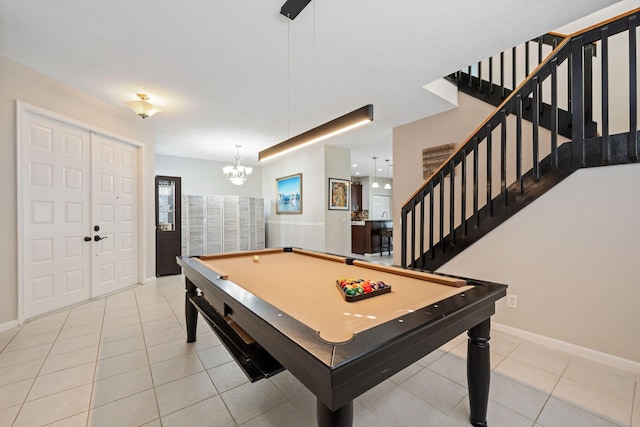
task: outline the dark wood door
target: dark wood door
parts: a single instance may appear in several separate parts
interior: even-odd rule
[[[351,189],[351,211],[362,211],[362,184],[352,184]]]
[[[176,262],[176,257],[181,255],[181,177],[160,176],[156,176],[155,181],[156,217],[156,276],[173,275],[181,273],[181,268]]]

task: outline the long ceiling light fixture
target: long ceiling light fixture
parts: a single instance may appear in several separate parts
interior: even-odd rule
[[[264,161],[272,158],[329,138],[373,121],[373,105],[369,104],[328,122],[259,152],[258,157],[258,161]]]
[[[309,4],[311,0],[288,0],[282,5],[280,13],[287,17],[291,20],[295,19],[302,10]]]

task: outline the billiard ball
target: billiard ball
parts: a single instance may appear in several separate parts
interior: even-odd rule
[[[254,255],[253,258],[253,262],[257,262],[259,261],[259,257],[258,255]]]

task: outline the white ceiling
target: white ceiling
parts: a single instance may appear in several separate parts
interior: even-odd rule
[[[374,123],[325,142],[349,148],[362,176],[373,174],[373,156],[379,157],[378,166],[384,169],[384,159],[392,159],[392,128],[442,111],[448,104],[421,87],[473,62],[613,4],[616,0],[487,0],[483,1],[413,0],[313,0],[293,22],[278,13],[285,0],[0,0],[0,54],[125,110],[124,101],[136,99],[135,92],[148,92],[151,101],[165,110],[151,118],[155,131],[156,153],[233,162],[236,144],[241,144],[242,163],[256,165],[258,151],[369,103],[374,104]]]

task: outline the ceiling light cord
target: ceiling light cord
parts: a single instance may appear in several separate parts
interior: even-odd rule
[[[374,181],[371,186],[371,188],[379,188],[379,184],[377,182],[377,157],[374,156],[373,158],[374,162]]]
[[[291,71],[290,48],[290,24],[291,20],[289,20],[287,26],[287,137],[290,137],[291,133],[290,124],[291,120],[291,86],[290,88],[291,82],[290,77]]]
[[[314,2],[313,5],[314,10],[313,13],[314,17],[313,22],[313,95],[315,99],[316,97],[316,3],[318,2]]]
[[[389,164],[390,160],[388,159],[385,160],[386,164],[386,178],[389,179]],[[384,189],[390,190],[392,187],[390,183],[388,181],[386,184],[385,182]]]

